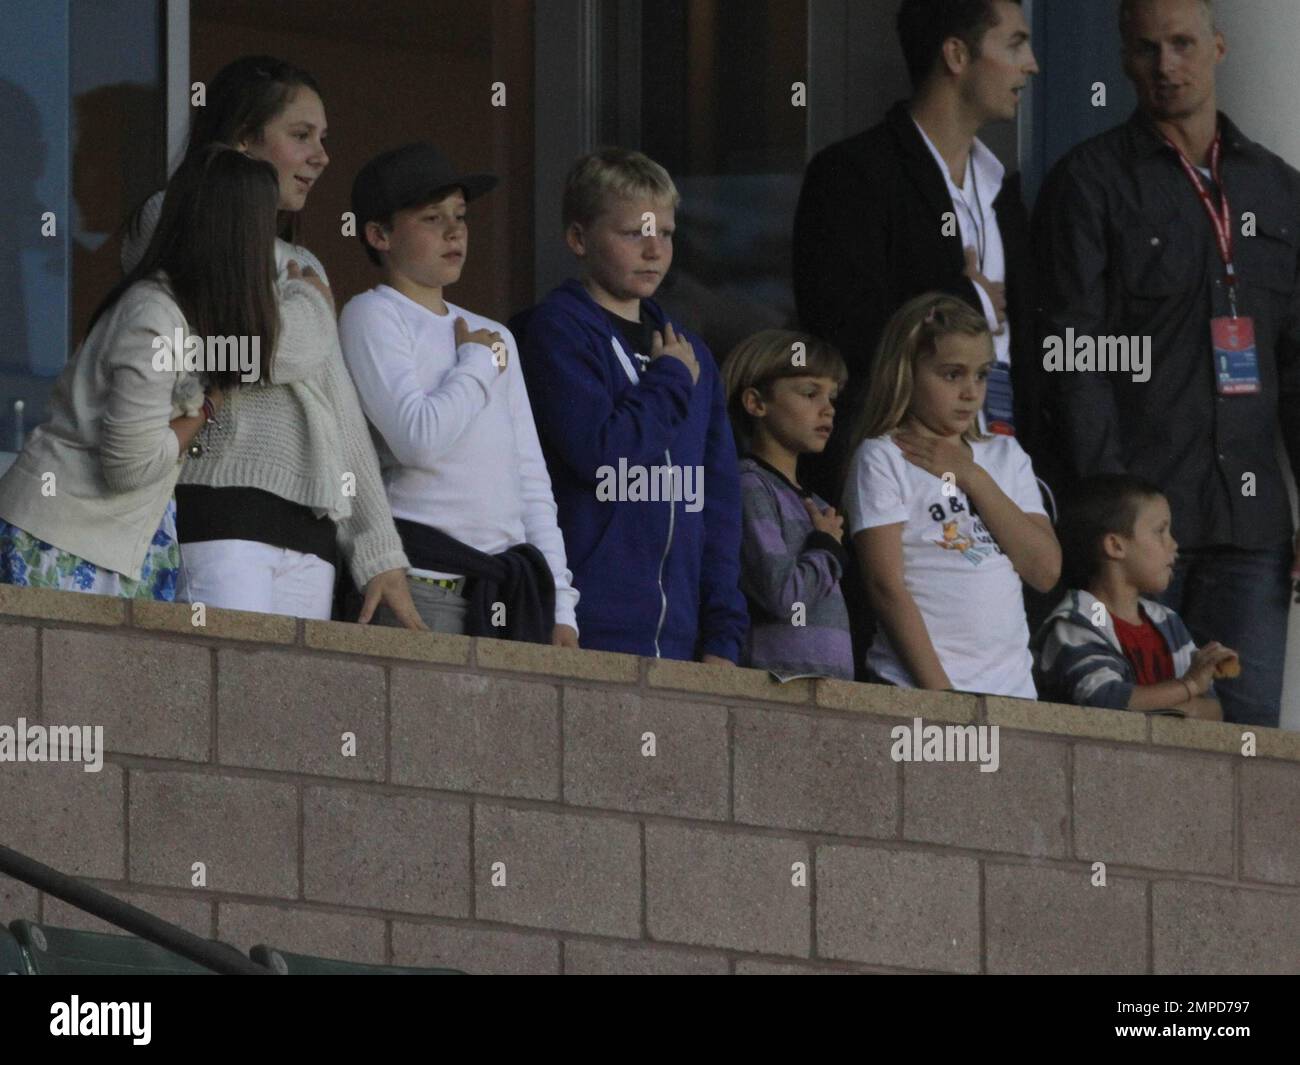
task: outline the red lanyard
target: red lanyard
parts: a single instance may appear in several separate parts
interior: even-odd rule
[[[1218,131],[1210,150],[1209,160],[1212,179],[1218,187],[1220,198],[1220,207],[1216,209],[1200,175],[1184,152],[1166,136],[1165,141],[1176,153],[1182,167],[1192,184],[1211,220],[1220,254],[1225,267],[1229,298],[1233,317],[1237,317],[1236,302],[1237,277],[1233,261],[1233,241],[1232,216],[1227,192],[1222,179],[1222,132]]]

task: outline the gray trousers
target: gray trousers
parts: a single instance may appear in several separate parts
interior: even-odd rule
[[[431,631],[452,634],[464,634],[468,599],[445,588],[409,578],[408,583],[417,612]],[[400,628],[400,623],[396,616],[386,604],[380,603],[372,619],[373,623]]]

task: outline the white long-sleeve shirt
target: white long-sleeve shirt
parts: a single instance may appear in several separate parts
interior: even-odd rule
[[[526,541],[541,551],[548,561],[556,586],[556,623],[576,627],[577,590],[573,588],[551,486],[534,423],[515,341],[506,326],[449,303],[447,315],[438,315],[384,284],[351,299],[338,322],[343,352],[366,414],[373,426],[388,497],[394,516],[434,527],[478,550],[495,555]],[[494,363],[492,349],[477,343],[455,344],[455,318],[463,317],[470,330],[498,331],[507,345],[508,361],[504,372]]]

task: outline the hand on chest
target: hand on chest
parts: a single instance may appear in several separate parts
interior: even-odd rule
[[[918,493],[913,502],[910,537],[918,549],[942,552],[977,567],[990,557],[1004,554],[995,539],[979,515],[973,502],[953,484],[929,478],[930,484],[924,492]]]

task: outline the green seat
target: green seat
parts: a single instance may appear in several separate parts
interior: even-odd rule
[[[211,970],[149,941],[126,934],[116,935],[46,926],[23,920],[11,922],[10,929],[25,953],[34,975],[194,975],[211,974]]]
[[[0,926],[0,975],[29,975],[29,967],[23,951],[17,939],[6,929]]]
[[[263,945],[257,945],[250,952],[251,959],[280,975],[468,975],[460,970],[444,968],[416,968],[352,962],[336,959],[289,953]]]

